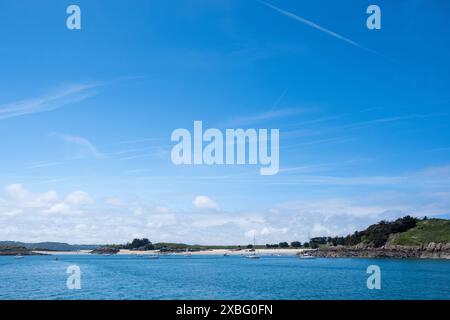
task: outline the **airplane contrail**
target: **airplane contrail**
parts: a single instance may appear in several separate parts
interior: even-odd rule
[[[361,45],[356,42],[328,29],[317,24],[302,17],[295,14],[282,9],[264,1],[258,0],[259,2],[288,17],[303,23],[309,26],[325,33],[338,39],[348,43],[354,46],[373,53],[379,55],[378,53]]]

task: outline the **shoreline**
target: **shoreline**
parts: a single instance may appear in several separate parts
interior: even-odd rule
[[[378,248],[371,247],[366,245],[360,245],[349,247],[339,246],[335,247],[321,248],[311,253],[316,257],[329,258],[382,258],[405,259],[425,259],[446,260],[450,260],[450,244],[431,243],[427,245],[415,246],[410,246],[388,245]]]
[[[318,258],[376,258],[399,259],[418,259],[423,260],[427,259],[440,260],[450,260],[450,255],[447,250],[438,245],[430,245],[426,247],[402,247],[398,246],[394,247],[372,248],[350,247],[342,247],[324,248],[316,250],[308,249],[259,249],[255,251],[247,250],[216,249],[187,252],[174,252],[162,253],[158,250],[148,251],[141,251],[123,250],[113,255],[124,256],[152,256],[156,255],[165,256],[184,256],[187,254],[190,256],[243,256],[255,254],[259,256],[295,257],[304,253],[308,253]],[[44,251],[41,250],[32,252],[36,255],[61,256],[93,255],[90,250],[72,251]]]
[[[283,256],[295,256],[305,252],[309,250],[303,249],[260,249],[253,252],[249,250],[244,250],[238,251],[226,249],[213,249],[211,250],[205,250],[192,252],[188,252],[189,255],[196,256],[202,255],[219,256],[229,255],[230,256],[238,256],[251,254],[256,253],[257,255],[266,256],[278,255]],[[141,251],[122,250],[116,255],[134,255],[139,256],[162,255],[167,255],[182,256],[186,254],[185,252],[177,253],[167,253],[169,254],[161,253],[157,250],[153,251]],[[90,255],[92,251],[86,250],[79,251],[32,251],[37,254],[50,255]]]

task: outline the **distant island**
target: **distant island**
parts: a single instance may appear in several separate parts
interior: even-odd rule
[[[28,243],[12,241],[0,241],[0,246],[12,246],[23,247],[31,250],[40,251],[44,250],[47,251],[71,251],[90,250],[94,250],[101,245],[72,245],[67,243],[55,242]]]
[[[27,243],[12,241],[0,241],[0,256],[22,256],[41,255],[43,254],[38,252],[76,252],[82,250],[93,250],[97,249],[100,245],[71,245],[66,243],[52,242],[31,243]]]
[[[40,255],[24,247],[12,245],[8,245],[4,244],[5,245],[0,245],[0,256],[25,256]]]
[[[290,243],[284,242],[262,246],[209,246],[166,243],[153,244],[147,239],[135,239],[126,245],[119,245],[103,246],[92,253],[115,254],[125,250],[133,252],[157,251],[161,253],[172,253],[216,251],[222,251],[227,250],[231,252],[250,251],[289,250],[298,250],[300,255],[305,249],[312,255],[319,257],[357,257],[380,258],[418,258],[441,259],[450,259],[450,220],[442,219],[430,219],[426,218],[420,219],[408,216],[392,221],[382,221],[369,227],[363,231],[358,231],[351,235],[343,237],[315,237],[304,243],[296,241]]]
[[[126,244],[102,245],[73,245],[55,242],[27,243],[8,241],[0,242],[0,255],[33,255],[63,253],[87,253],[104,255],[127,254],[166,254],[171,253],[180,254],[188,252],[198,254],[240,254],[244,252],[251,252],[258,251],[265,254],[302,254],[307,250],[312,256],[333,258],[346,257],[391,258],[415,258],[450,259],[450,220],[442,219],[415,218],[407,216],[393,221],[382,221],[369,227],[363,231],[358,231],[351,235],[331,237],[315,237],[306,242],[295,241],[290,243],[284,242],[262,246],[246,245],[224,246],[193,245],[174,243],[153,243],[148,239],[136,239]]]

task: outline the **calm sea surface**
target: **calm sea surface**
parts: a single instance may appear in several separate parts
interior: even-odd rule
[[[133,256],[60,256],[60,261],[55,261],[54,257],[42,256],[17,260],[13,257],[0,257],[0,299],[180,299],[386,299],[450,299],[450,261],[366,259],[331,259],[301,260],[294,257],[264,257],[259,260],[250,260],[239,257],[205,256],[181,257],[174,256],[162,257],[159,261]],[[371,265],[378,265],[382,272],[382,290],[378,291],[367,290],[367,268]],[[72,291],[67,289],[67,267],[77,265],[81,270],[81,290]]]

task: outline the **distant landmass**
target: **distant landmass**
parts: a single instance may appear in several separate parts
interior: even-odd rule
[[[224,249],[233,251],[277,248],[282,249],[302,249],[313,250],[310,254],[321,257],[357,257],[380,258],[384,257],[395,258],[425,258],[450,259],[450,219],[420,219],[407,216],[393,221],[382,221],[369,227],[365,230],[343,237],[315,237],[304,243],[296,241],[289,244],[285,242],[278,244],[268,244],[264,247],[251,245],[245,246],[210,246],[169,243],[158,243],[154,244],[147,239],[135,239],[130,243],[119,245],[74,245],[56,242],[26,243],[11,241],[0,241],[0,255],[32,255],[36,251],[73,252],[83,250],[88,250],[95,254],[118,254],[120,250],[139,251],[151,251],[155,250],[163,253],[188,251],[192,252],[210,250]]]
[[[66,243],[52,242],[31,243],[27,243],[12,241],[0,241],[0,246],[4,246],[19,247],[25,248],[29,250],[42,251],[71,251],[90,250],[94,250],[101,246],[99,245],[71,245]]]
[[[21,246],[2,244],[4,245],[0,245],[0,256],[23,256],[40,255],[33,252],[33,251]]]
[[[318,247],[319,248],[311,254],[321,257],[357,257],[380,258],[409,258],[432,259],[450,259],[450,220],[442,219],[426,219],[421,220],[407,216],[392,222],[383,221],[377,224],[372,225],[365,230],[346,237],[326,238],[327,240]]]

